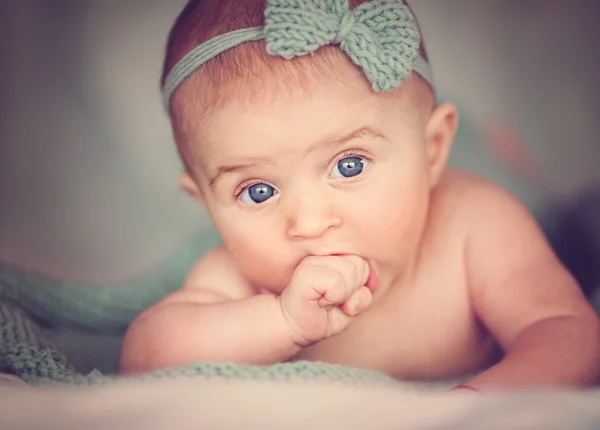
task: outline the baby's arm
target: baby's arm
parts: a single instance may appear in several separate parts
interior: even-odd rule
[[[119,370],[124,372],[145,371],[203,360],[208,361],[225,361],[249,364],[269,364],[289,359],[303,347],[339,333],[345,329],[355,317],[369,307],[372,298],[370,290],[365,286],[369,273],[368,263],[359,256],[306,256],[296,267],[287,286],[279,296],[268,294],[256,294],[240,274],[224,249],[217,248],[203,257],[193,271],[183,289],[169,296],[138,317],[132,324],[125,336]]]
[[[119,366],[121,372],[144,372],[159,368],[178,365],[200,360],[244,362],[250,364],[264,364],[286,360],[297,353],[300,348],[295,342],[292,332],[282,312],[279,300],[271,294],[256,294],[239,274],[223,248],[216,248],[202,257],[192,271],[182,289],[170,295],[140,315],[128,329],[123,344]]]
[[[598,317],[582,293],[576,282],[555,256],[533,218],[517,201],[502,190],[490,184],[480,184],[468,192],[464,223],[471,228],[467,234],[465,256],[472,303],[476,315],[498,340],[506,353],[502,361],[468,382],[472,387],[499,389],[503,388],[565,386],[585,386],[597,381],[600,374],[600,325]]]

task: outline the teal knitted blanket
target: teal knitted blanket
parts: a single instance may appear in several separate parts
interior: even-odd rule
[[[108,335],[118,340],[124,333],[130,322],[143,310],[180,287],[190,267],[201,254],[219,242],[214,233],[207,232],[183,244],[155,268],[127,282],[103,285],[68,282],[43,276],[24,269],[0,263],[0,373],[13,374],[30,383],[100,384],[122,379],[114,373],[97,369],[87,370],[89,363],[73,360],[73,344],[70,353],[61,344],[60,333],[69,332],[75,340],[74,350],[88,348],[90,342]],[[302,361],[268,366],[245,366],[228,363],[200,362],[141,375],[134,378],[159,378],[179,376],[260,380],[315,380],[337,381],[350,384],[392,383],[392,379],[379,373],[342,366]],[[108,363],[109,369],[117,363]]]

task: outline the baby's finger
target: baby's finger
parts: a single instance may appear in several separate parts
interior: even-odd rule
[[[333,256],[321,257],[318,263],[337,271],[343,278],[347,287],[347,295],[344,301],[352,295],[357,289],[365,284],[369,275],[369,270],[368,263],[362,257],[355,255],[335,255]]]
[[[355,316],[361,313],[365,310],[371,305],[372,299],[372,295],[371,290],[363,286],[358,289],[345,303],[340,306],[340,307],[345,314],[349,316]]]
[[[356,269],[354,283],[357,289],[360,287],[365,285],[368,279],[370,270],[369,265],[365,259],[359,256],[353,255],[345,255],[344,258],[352,262]]]

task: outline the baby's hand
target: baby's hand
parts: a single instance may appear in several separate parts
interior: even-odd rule
[[[288,286],[284,291],[280,298],[282,310],[295,336],[296,343],[303,347],[342,332],[350,323],[353,317],[361,313],[370,306],[372,299],[371,291],[365,286],[369,275],[369,267],[365,260],[357,256],[345,255],[347,256],[311,256],[304,259],[297,267]]]

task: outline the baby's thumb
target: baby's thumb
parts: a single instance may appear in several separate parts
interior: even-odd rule
[[[341,306],[342,310],[346,315],[351,316],[355,316],[366,310],[371,304],[372,300],[372,294],[369,288],[362,286]]]

